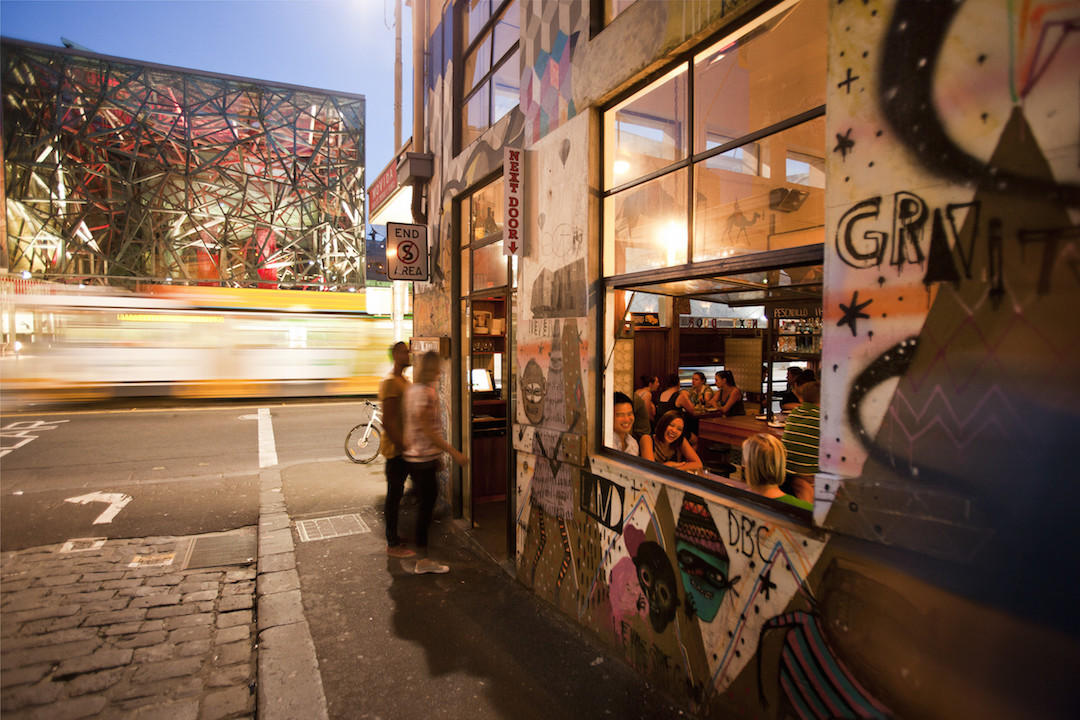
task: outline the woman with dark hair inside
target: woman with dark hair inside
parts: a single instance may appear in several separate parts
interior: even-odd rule
[[[654,397],[660,398],[656,403],[656,417],[661,417],[670,410],[682,410],[684,423],[686,427],[686,435],[692,444],[696,444],[700,422],[694,413],[694,405],[688,391],[680,387],[679,375],[673,373],[668,375],[663,379],[661,392]]]
[[[708,403],[715,394],[707,383],[705,374],[699,371],[692,373],[691,383],[691,387],[688,391],[689,397],[695,412],[699,414],[706,412]]]
[[[805,510],[813,510],[813,504],[784,492],[780,487],[785,478],[785,469],[787,454],[783,443],[777,438],[771,435],[759,433],[746,439],[742,444],[743,479],[753,492],[768,498],[775,499]]]
[[[715,374],[718,390],[709,401],[711,408],[721,411],[724,416],[740,416],[746,414],[742,399],[742,392],[736,385],[733,373],[729,370],[721,370]]]
[[[687,439],[683,414],[678,410],[669,410],[663,414],[657,422],[655,432],[651,435],[643,436],[640,441],[640,453],[643,458],[682,470],[689,471],[701,469],[703,465],[698,455]]]

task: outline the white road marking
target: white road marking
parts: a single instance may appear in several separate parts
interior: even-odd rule
[[[70,422],[66,420],[40,421],[19,421],[0,427],[0,438],[20,438],[13,444],[0,440],[0,457],[5,456],[14,450],[27,444],[38,438],[38,435],[30,433],[31,429],[36,432],[55,429],[59,423]]]
[[[112,493],[94,492],[79,496],[65,499],[65,502],[80,504],[87,504],[93,502],[102,502],[109,503],[109,507],[94,520],[93,524],[100,524],[111,523],[115,516],[134,498],[122,493]]]
[[[259,460],[260,468],[272,467],[278,465],[278,461],[271,417],[270,408],[259,408],[258,413],[258,426]]]

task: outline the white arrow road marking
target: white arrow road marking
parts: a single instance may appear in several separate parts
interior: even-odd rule
[[[115,516],[134,498],[122,493],[112,493],[94,492],[79,496],[65,499],[65,502],[80,504],[86,504],[94,502],[101,502],[108,503],[109,507],[94,520],[93,524],[111,523]]]
[[[278,461],[271,417],[269,408],[259,408],[258,413],[258,428],[259,458],[260,468],[276,466]]]

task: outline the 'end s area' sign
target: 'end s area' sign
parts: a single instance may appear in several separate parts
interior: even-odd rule
[[[429,281],[429,274],[427,229],[426,225],[396,223],[387,223],[387,276],[391,280]]]

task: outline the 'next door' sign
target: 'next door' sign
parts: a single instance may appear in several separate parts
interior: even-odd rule
[[[397,223],[387,223],[387,276],[391,280],[427,281],[429,277],[427,230],[425,225]]]
[[[505,208],[503,244],[503,255],[521,256],[524,237],[523,229],[524,217],[522,202],[523,191],[522,182],[524,173],[523,160],[524,152],[519,148],[514,148],[508,146],[504,148],[504,190]]]

